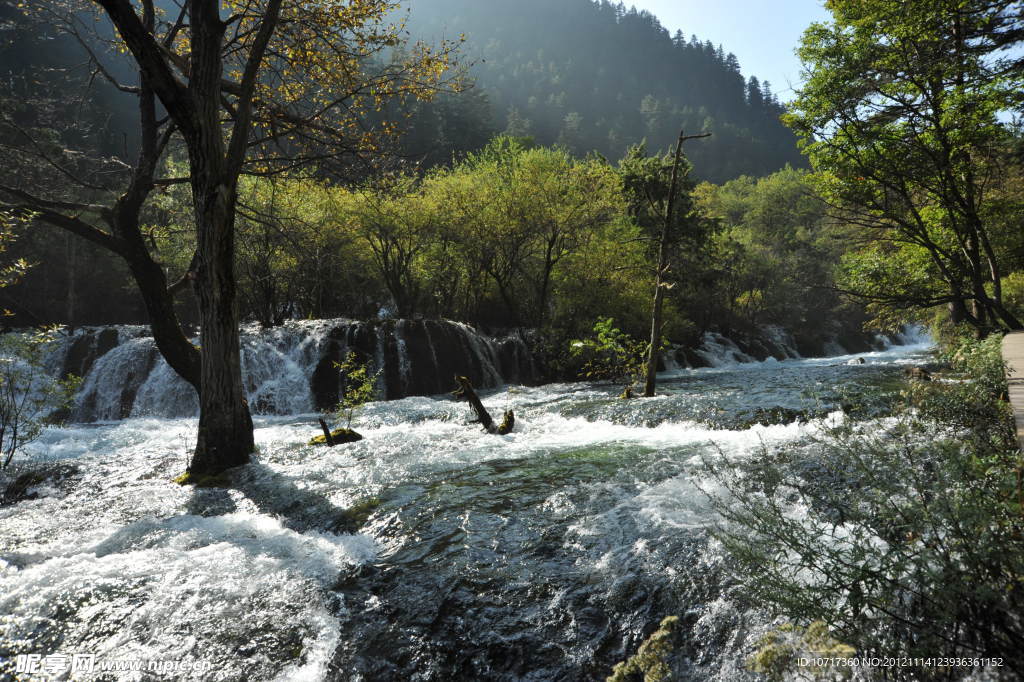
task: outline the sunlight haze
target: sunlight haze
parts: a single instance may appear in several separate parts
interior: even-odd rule
[[[723,0],[713,3],[698,2],[694,0],[640,0],[635,7],[652,12],[673,35],[680,28],[687,37],[695,33],[701,41],[708,40],[737,56],[744,76],[753,75],[770,82],[773,90],[783,102],[792,98],[792,89],[799,83],[800,63],[794,52],[803,32],[810,23],[827,19],[829,15],[818,0],[787,0],[783,3],[745,0]]]

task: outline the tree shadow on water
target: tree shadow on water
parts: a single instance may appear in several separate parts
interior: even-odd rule
[[[191,515],[207,517],[227,515],[237,511],[237,506],[228,489],[219,487],[204,487],[194,486],[190,497],[186,505],[186,512]]]
[[[337,534],[355,533],[365,519],[367,510],[346,509],[337,506],[321,493],[301,486],[294,478],[280,473],[263,464],[253,462],[228,473],[228,487],[209,487],[195,486],[186,507],[189,513],[201,516],[213,516],[233,513],[239,508],[230,491],[236,490],[253,503],[260,513],[277,518],[287,528],[300,533],[313,530]]]

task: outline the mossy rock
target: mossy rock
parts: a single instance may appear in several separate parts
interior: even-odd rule
[[[514,429],[515,421],[514,412],[511,410],[507,410],[504,414],[502,421],[498,427],[497,432],[498,435],[505,435],[509,433]]]
[[[625,682],[632,680],[641,679],[645,682],[667,682],[671,677],[672,671],[669,659],[674,649],[674,634],[680,619],[674,615],[662,619],[659,627],[648,639],[641,643],[637,652],[626,661],[618,663],[613,667],[612,675],[606,678],[606,682]]]
[[[335,445],[340,444],[360,441],[363,437],[353,430],[346,428],[332,430],[331,435]],[[315,445],[327,445],[326,437],[322,434],[312,438],[308,444],[312,446]]]
[[[356,528],[361,527],[377,509],[384,503],[380,497],[372,496],[360,500],[355,503],[345,511],[346,517],[354,524]]]
[[[179,485],[191,485],[201,488],[227,488],[231,486],[231,482],[225,474],[209,475],[201,474],[197,475],[187,471],[172,480]]]

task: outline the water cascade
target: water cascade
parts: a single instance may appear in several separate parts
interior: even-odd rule
[[[454,373],[467,375],[476,386],[489,389],[507,383],[532,383],[537,372],[523,335],[487,336],[464,324],[445,321],[397,320],[362,322],[346,320],[293,321],[269,330],[247,325],[242,332],[242,359],[244,379],[250,403],[255,414],[296,414],[331,408],[337,404],[343,378],[336,366],[351,352],[370,362],[378,376],[379,395],[390,400],[413,395],[432,395],[452,390]],[[74,374],[85,378],[72,416],[75,421],[88,422],[147,416],[168,417],[194,416],[198,410],[198,399],[189,385],[179,378],[160,356],[145,326],[80,328],[58,345],[50,365],[65,375]]]

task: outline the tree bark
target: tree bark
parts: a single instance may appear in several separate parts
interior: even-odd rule
[[[215,474],[232,467],[247,463],[254,448],[253,427],[242,381],[236,286],[234,276],[234,189],[216,181],[218,158],[206,156],[200,148],[191,152],[194,174],[193,191],[196,207],[199,260],[195,276],[195,287],[200,311],[202,360],[201,373],[200,417],[195,453],[189,468],[190,473]]]
[[[225,27],[218,14],[219,3],[208,0],[191,0],[192,46],[189,88],[195,132],[186,135],[190,164],[190,177],[196,221],[198,257],[194,283],[200,313],[202,350],[200,412],[196,449],[188,471],[192,473],[212,474],[247,463],[254,446],[251,418],[242,382],[236,287],[234,273],[234,228],[237,176],[228,172],[228,161],[219,119],[222,69],[221,48]]]

